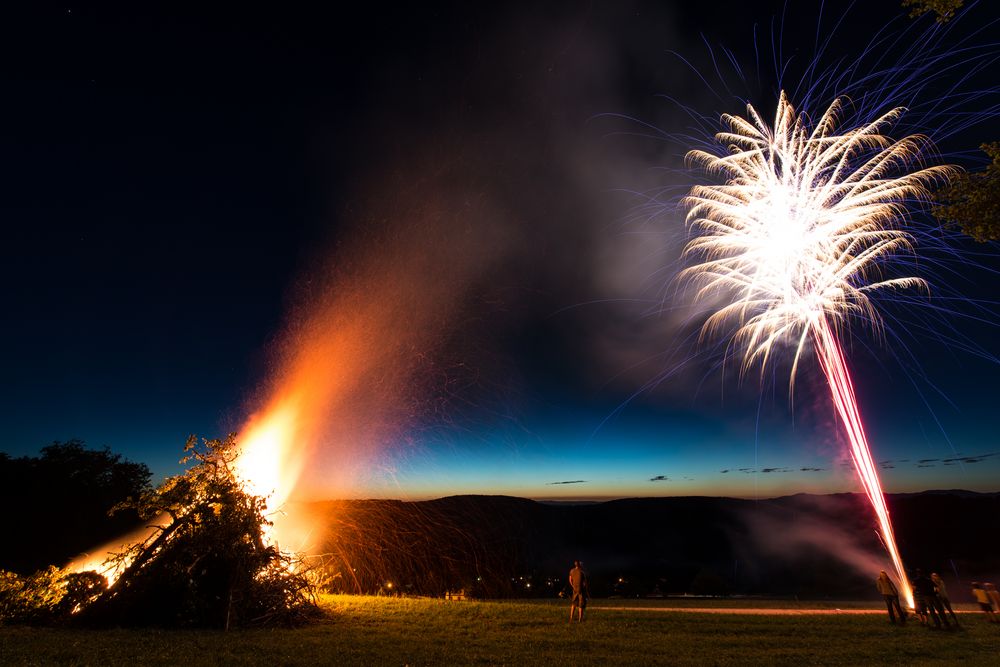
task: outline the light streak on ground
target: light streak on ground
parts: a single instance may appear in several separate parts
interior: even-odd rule
[[[742,351],[742,372],[756,363],[766,364],[775,352],[790,344],[792,348],[792,384],[799,364],[812,339],[850,444],[852,460],[878,518],[881,535],[895,567],[904,599],[912,606],[912,594],[896,544],[881,485],[872,458],[837,333],[851,319],[860,319],[880,331],[880,317],[869,296],[872,291],[926,287],[921,279],[909,276],[887,277],[894,258],[912,250],[911,236],[899,228],[913,202],[927,198],[926,184],[947,178],[949,167],[911,168],[920,160],[927,140],[917,135],[895,140],[881,133],[904,113],[898,108],[868,123],[844,131],[837,127],[844,101],[836,99],[814,124],[805,114],[798,115],[782,92],[772,126],[767,124],[752,106],[747,105],[747,118],[723,115],[729,130],[715,135],[727,152],[721,156],[700,150],[691,151],[687,157],[726,182],[693,187],[685,202],[694,236],[684,252],[700,261],[680,274],[697,287],[696,299],[721,304],[704,323],[703,336],[710,336],[732,322],[737,325],[730,346]]]
[[[666,607],[626,606],[601,606],[589,605],[590,611],[640,611],[708,614],[758,615],[773,616],[804,615],[863,615],[886,614],[886,609],[816,609],[782,608],[726,607]]]
[[[597,606],[592,604],[587,608],[591,611],[627,611],[687,613],[704,614],[721,614],[767,616],[804,616],[827,615],[883,615],[887,613],[885,607],[873,608],[854,608],[850,609],[828,608],[781,608],[759,607],[726,607],[646,606]],[[967,614],[982,613],[977,610],[954,609],[957,614]]]

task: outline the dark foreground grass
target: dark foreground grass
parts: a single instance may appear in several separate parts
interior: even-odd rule
[[[0,628],[0,664],[5,665],[398,665],[640,665],[651,664],[702,665],[914,665],[939,664],[1000,665],[1000,626],[987,624],[979,615],[962,615],[963,631],[935,631],[912,624],[900,629],[889,624],[884,615],[770,616],[668,612],[633,609],[617,611],[594,609],[585,623],[569,625],[566,605],[541,602],[446,602],[441,600],[332,596],[323,599],[325,619],[302,629],[222,632],[142,630],[83,631],[12,627]],[[614,606],[618,601],[601,601],[593,606]],[[676,606],[669,600],[660,606]]]

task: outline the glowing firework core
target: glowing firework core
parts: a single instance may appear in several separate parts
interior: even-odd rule
[[[836,329],[853,315],[877,327],[880,319],[867,294],[874,289],[923,286],[923,281],[914,277],[885,278],[880,270],[894,255],[911,249],[911,236],[893,225],[907,215],[907,202],[926,198],[926,183],[948,177],[949,167],[937,167],[906,171],[919,157],[924,140],[917,135],[895,141],[879,133],[903,113],[900,108],[860,127],[836,133],[841,102],[836,100],[814,125],[796,113],[782,92],[772,128],[749,106],[748,119],[726,115],[722,119],[731,129],[715,136],[729,151],[721,157],[702,151],[691,151],[687,157],[726,181],[721,185],[695,186],[684,202],[689,208],[687,219],[695,235],[684,252],[702,260],[681,274],[699,286],[697,298],[726,296],[725,304],[707,319],[703,333],[710,334],[733,320],[738,324],[732,343],[744,350],[743,371],[757,361],[765,364],[778,343],[793,342],[792,380],[807,342],[812,339],[832,393],[834,404],[847,433],[856,470],[878,517],[882,538],[893,561],[905,600],[912,606],[912,594],[895,541],[878,474],[874,466]]]

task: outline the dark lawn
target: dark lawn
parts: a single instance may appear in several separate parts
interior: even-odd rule
[[[566,603],[540,602],[447,602],[443,600],[331,596],[322,598],[326,618],[306,628],[228,632],[140,630],[91,631],[17,627],[0,628],[0,665],[137,665],[286,665],[307,664],[356,665],[633,665],[656,664],[701,665],[908,665],[935,664],[1000,665],[1000,625],[990,625],[979,614],[961,614],[962,631],[933,631],[912,623],[902,629],[889,624],[885,615],[763,615],[707,614],[641,609],[610,610],[599,607],[629,606],[621,600],[595,600],[586,623],[569,625]],[[755,602],[764,609],[777,606],[858,608],[864,604],[831,603],[824,605]],[[755,601],[691,601],[694,606],[754,606]],[[638,603],[643,607],[676,607],[677,600]]]

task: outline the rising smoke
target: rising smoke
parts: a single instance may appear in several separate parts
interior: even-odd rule
[[[644,288],[663,292],[662,266],[676,260],[683,234],[680,224],[664,229],[663,220],[636,221],[632,211],[663,178],[653,169],[674,159],[653,144],[616,134],[636,122],[601,115],[626,110],[633,102],[635,74],[649,67],[662,77],[662,46],[681,47],[669,10],[657,10],[647,38],[624,43],[615,30],[634,19],[624,8],[596,16],[587,9],[502,17],[457,47],[464,54],[456,68],[441,64],[421,74],[419,85],[393,79],[372,81],[374,113],[360,130],[345,200],[330,203],[334,239],[319,251],[296,285],[287,328],[275,348],[272,374],[252,401],[251,429],[268,415],[294,403],[296,497],[348,496],[364,492],[368,475],[391,471],[393,459],[407,455],[416,441],[447,429],[471,431],[470,420],[515,422],[538,382],[600,387],[612,381],[624,397],[659,371],[662,351],[685,320],[683,315],[650,316],[650,299],[635,300]],[[683,87],[688,82],[651,78],[648,98],[661,86]]]

